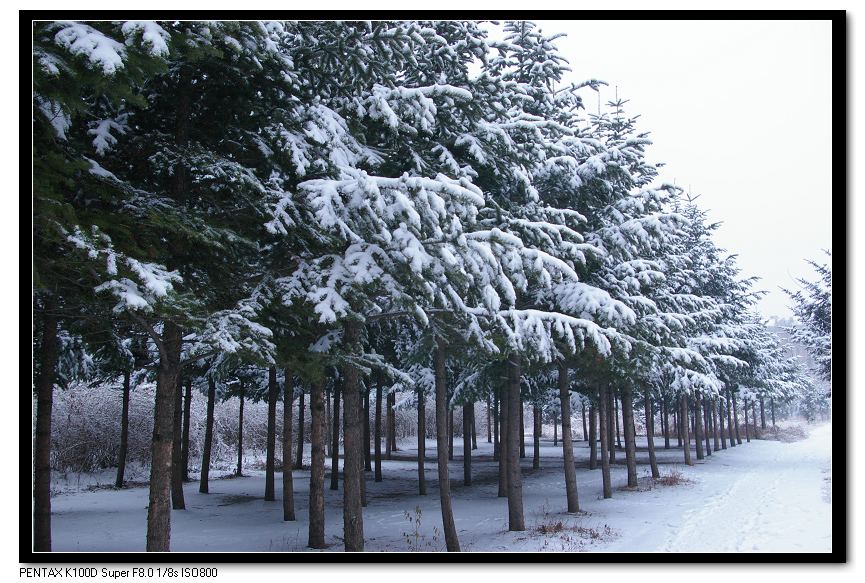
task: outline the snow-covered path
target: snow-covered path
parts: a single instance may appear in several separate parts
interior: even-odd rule
[[[531,470],[531,437],[526,438],[529,457],[523,461],[523,489],[527,531],[507,532],[507,500],[497,497],[497,472],[490,445],[479,439],[480,449],[473,452],[473,486],[462,486],[462,450],[457,440],[454,460],[450,465],[455,522],[463,551],[488,551],[773,552],[831,552],[831,506],[827,479],[831,454],[831,425],[811,426],[809,439],[793,443],[754,440],[737,447],[719,451],[690,467],[683,465],[681,448],[663,449],[663,439],[655,439],[662,476],[679,471],[687,481],[670,487],[650,483],[644,438],[638,438],[638,468],[641,488],[627,491],[623,450],[612,469],[614,493],[611,499],[602,499],[600,472],[587,470],[588,443],[575,441],[581,514],[566,514],[561,449],[543,439],[541,470]],[[172,512],[171,549],[179,551],[304,551],[306,542],[309,471],[294,472],[297,522],[283,523],[281,501],[265,502],[263,472],[253,472],[249,477],[212,481],[209,495],[198,494],[196,481],[185,485],[187,510]],[[428,496],[417,496],[415,451],[406,442],[393,460],[384,462],[384,482],[366,481],[370,505],[364,509],[365,550],[374,551],[441,550],[444,546],[439,505],[434,441],[427,440]],[[136,488],[62,494],[52,500],[54,549],[60,551],[143,551],[148,489]],[[342,550],[342,483],[338,491],[326,490],[326,538],[331,550]],[[423,517],[416,533],[413,519]]]

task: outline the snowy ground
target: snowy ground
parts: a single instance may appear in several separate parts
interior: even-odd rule
[[[685,481],[676,485],[653,484],[648,474],[645,438],[638,441],[640,488],[627,491],[623,451],[618,453],[613,472],[614,498],[602,500],[600,471],[587,470],[588,444],[575,442],[581,514],[566,515],[561,450],[549,440],[542,441],[541,470],[531,470],[531,437],[527,437],[527,458],[522,461],[526,532],[507,532],[507,499],[497,497],[497,472],[490,445],[482,438],[473,454],[473,486],[462,485],[461,439],[455,441],[455,459],[450,466],[456,526],[463,551],[694,551],[831,552],[830,438],[832,425],[810,426],[810,438],[800,442],[755,441],[716,453],[692,467],[683,465],[681,448],[663,449],[663,440],[655,438],[662,475],[680,472]],[[264,502],[264,472],[252,471],[249,477],[212,480],[209,495],[198,494],[196,481],[185,486],[186,511],[173,511],[171,547],[174,551],[297,551],[306,550],[309,471],[294,472],[297,522],[282,522],[282,501]],[[367,473],[368,507],[363,511],[367,551],[427,551],[444,549],[435,466],[435,442],[427,441],[428,496],[417,496],[415,450],[406,442],[392,460],[384,462],[384,481],[376,484]],[[106,489],[59,494],[52,499],[54,551],[144,551],[148,488],[134,487],[122,490]],[[326,490],[326,539],[332,550],[342,550],[342,483],[339,491]],[[278,473],[276,483],[279,496],[282,481]],[[414,530],[418,514],[421,526]]]

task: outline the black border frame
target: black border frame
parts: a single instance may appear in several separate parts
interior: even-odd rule
[[[38,552],[32,551],[32,403],[28,381],[21,380],[19,399],[19,563],[26,564],[124,565],[238,564],[323,563],[520,563],[595,564],[612,562],[634,564],[724,564],[847,563],[850,525],[847,488],[849,460],[846,441],[849,416],[847,393],[848,384],[847,273],[849,266],[847,248],[850,223],[849,205],[850,137],[848,130],[850,115],[849,84],[849,20],[845,10],[546,10],[542,11],[500,10],[440,11],[420,10],[389,11],[377,9],[337,11],[279,10],[162,10],[158,11],[102,10],[19,10],[20,52],[19,86],[20,120],[32,119],[32,89],[22,81],[32,70],[32,20],[100,20],[136,17],[157,20],[203,18],[228,20],[262,18],[309,20],[338,18],[342,20],[393,19],[448,19],[493,20],[546,18],[596,20],[831,20],[832,42],[832,121],[833,148],[831,200],[834,206],[832,216],[834,236],[843,242],[832,250],[842,269],[834,271],[834,305],[834,335],[844,347],[836,353],[836,380],[842,381],[834,387],[832,410],[840,413],[833,421],[833,472],[841,474],[833,479],[832,527],[834,544],[831,553],[711,553],[591,552],[579,553],[545,552],[387,553],[298,552],[286,553],[245,552],[231,553],[201,552],[152,553],[140,552]],[[21,277],[22,312],[26,309],[23,298],[32,298],[32,287],[25,292],[27,278]],[[32,161],[20,159],[21,176],[32,176]],[[21,325],[21,345],[32,344],[32,331]],[[19,217],[21,226],[33,224],[23,213]],[[30,140],[22,129],[21,146]],[[33,196],[22,187],[20,197]]]

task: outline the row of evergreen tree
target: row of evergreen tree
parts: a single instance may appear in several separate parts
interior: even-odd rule
[[[105,380],[147,371],[156,378],[146,550],[169,551],[172,486],[177,499],[178,424],[183,387],[193,382],[208,392],[210,417],[218,386],[239,385],[267,400],[274,428],[277,400],[310,397],[311,409],[310,547],[324,547],[325,389],[342,395],[344,442],[344,538],[346,550],[363,550],[363,393],[375,386],[376,403],[397,390],[414,392],[420,409],[429,395],[435,403],[440,494],[447,549],[458,550],[448,484],[447,409],[491,398],[495,402],[501,493],[508,498],[510,530],[524,530],[519,457],[521,403],[560,408],[569,512],[578,509],[570,426],[572,398],[585,398],[598,415],[605,496],[611,496],[607,428],[613,391],[622,399],[629,483],[636,483],[633,402],[677,412],[681,421],[693,416],[698,457],[705,418],[731,421],[731,408],[792,399],[810,383],[752,307],[761,294],[711,238],[716,227],[690,196],[672,185],[656,185],[659,165],[646,160],[647,137],[617,98],[596,114],[586,114],[582,96],[604,82],[563,83],[568,63],[549,38],[529,22],[507,22],[498,41],[478,22],[132,22],[38,22],[34,24],[34,377],[37,405],[35,436],[34,549],[50,550],[50,419],[54,387],[89,374]],[[285,520],[293,520],[290,405],[283,421],[283,499]],[[274,500],[274,429],[268,434],[267,499]],[[423,487],[423,440],[419,440],[419,479]],[[207,452],[201,482],[206,492]]]

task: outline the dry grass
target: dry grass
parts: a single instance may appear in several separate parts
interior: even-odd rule
[[[765,430],[758,427],[754,429],[754,437],[759,440],[773,440],[788,443],[804,440],[808,437],[808,431],[800,424],[783,426],[769,427]]]
[[[694,483],[692,479],[687,478],[680,472],[676,470],[671,470],[669,474],[665,475],[653,480],[655,484],[658,484],[664,486],[675,486]]]

